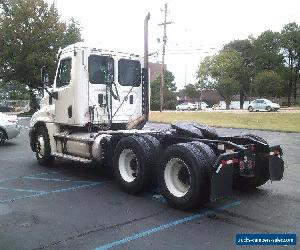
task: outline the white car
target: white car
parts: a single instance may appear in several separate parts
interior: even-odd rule
[[[197,104],[189,103],[190,102],[186,102],[181,104],[180,104],[176,106],[176,110],[178,111],[191,110],[196,110],[197,108]]]
[[[3,113],[0,112],[0,144],[4,142],[6,140],[11,139],[17,137],[20,133],[20,126],[18,125],[18,121],[17,116],[13,115],[7,115]]]
[[[280,105],[271,101],[267,99],[256,99],[249,104],[248,109],[249,112],[256,111],[269,111],[267,112],[273,111],[277,111],[280,107]]]

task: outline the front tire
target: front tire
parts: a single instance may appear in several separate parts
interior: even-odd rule
[[[53,163],[54,159],[54,158],[51,154],[51,150],[50,141],[48,133],[47,128],[43,126],[39,126],[41,127],[38,127],[36,132],[35,147],[36,157],[40,165],[47,166],[51,165]]]
[[[267,106],[266,109],[269,113],[270,112],[272,111],[272,108],[269,106]]]
[[[248,109],[249,112],[253,112],[253,110],[254,110],[252,106],[249,106]]]

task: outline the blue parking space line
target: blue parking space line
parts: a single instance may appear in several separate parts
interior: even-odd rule
[[[45,172],[39,173],[32,175],[26,176],[10,177],[11,178],[0,179],[0,182],[3,182],[12,180],[21,179],[27,177],[31,177],[43,175],[50,174],[54,174],[62,172],[60,171],[53,171],[51,172]]]
[[[101,182],[95,183],[83,185],[67,188],[50,191],[42,191],[39,193],[31,195],[22,196],[16,197],[9,199],[4,200],[0,200],[0,204],[4,203],[8,203],[13,202],[19,200],[31,198],[34,198],[51,194],[65,192],[70,191],[74,191],[82,188],[86,188],[102,184],[107,183],[107,181],[105,181]]]
[[[235,202],[213,209],[207,210],[201,213],[199,213],[176,220],[170,222],[166,224],[163,224],[159,226],[151,228],[145,231],[137,233],[117,241],[112,242],[98,247],[93,250],[104,250],[123,245],[140,238],[147,237],[153,234],[170,228],[178,225],[183,224],[196,219],[205,217],[208,213],[214,212],[221,211],[234,206],[240,205],[242,203],[239,201],[235,201]]]
[[[34,177],[28,176],[30,177],[22,177],[25,179],[40,180],[50,181],[59,182],[67,182],[82,183],[90,183],[90,184],[94,183],[98,183],[100,182],[89,181],[73,180],[64,179],[50,178],[38,177]]]
[[[64,172],[62,171],[52,171],[48,172],[45,172],[39,173],[32,175],[22,177],[20,178],[30,177],[34,177],[43,175],[56,174]]]
[[[12,188],[0,187],[0,190],[15,191],[20,192],[24,192],[37,193],[41,193],[45,191],[42,191],[34,190],[30,189],[26,189]]]

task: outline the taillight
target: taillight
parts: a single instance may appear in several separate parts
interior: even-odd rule
[[[239,162],[240,170],[243,171],[245,167],[244,161],[240,160],[242,161]]]

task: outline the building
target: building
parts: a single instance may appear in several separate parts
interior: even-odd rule
[[[162,64],[158,62],[157,63],[153,63],[149,62],[150,76],[150,83],[154,81],[157,77],[161,75],[161,70]],[[165,63],[165,70],[167,70],[167,66]]]

